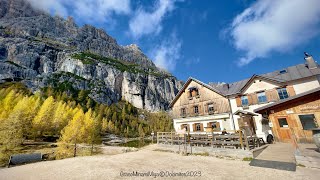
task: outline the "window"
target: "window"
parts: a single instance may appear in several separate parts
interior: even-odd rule
[[[186,116],[186,109],[185,108],[181,108],[181,116],[184,117]]]
[[[199,114],[199,110],[198,106],[194,106],[194,112],[195,114]]]
[[[288,124],[286,118],[280,118],[278,119],[279,123],[279,126],[282,127],[288,127]]]
[[[248,96],[242,96],[241,98],[242,106],[248,106],[249,104],[248,100]]]
[[[310,114],[306,115],[299,115],[299,118],[304,130],[308,130],[313,128],[317,128],[318,125],[315,117],[314,114]]]
[[[278,93],[280,99],[285,99],[289,97],[287,92],[286,88],[279,88],[281,89],[277,89]]]
[[[261,92],[257,93],[257,95],[259,104],[260,103],[268,102],[267,101],[267,100],[265,92]]]
[[[214,108],[213,104],[208,104],[208,111],[209,113],[213,113],[214,112]]]
[[[183,124],[182,126],[184,130],[185,129],[186,131],[190,130],[188,128],[188,125],[187,124]]]
[[[201,127],[200,123],[198,123],[194,126],[196,127],[196,131],[201,131]]]
[[[189,98],[192,99],[192,97],[199,97],[199,92],[197,88],[195,87],[190,87],[189,90]]]
[[[285,69],[281,70],[278,72],[281,74],[287,73],[287,70]]]
[[[220,130],[220,127],[219,122],[212,122],[211,125],[212,129],[215,130]]]

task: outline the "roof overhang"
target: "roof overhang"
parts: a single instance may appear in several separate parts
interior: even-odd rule
[[[232,114],[242,116],[244,115],[251,116],[259,116],[257,114],[247,111],[242,110],[238,110],[234,113]]]
[[[279,85],[284,85],[285,81],[280,79],[272,78],[264,76],[254,74],[247,82],[242,88],[241,88],[239,93],[241,93],[245,91],[248,87],[255,79],[259,79],[263,80]]]
[[[256,109],[253,111],[260,114],[266,111],[272,109],[270,108],[275,108],[277,106],[283,105],[287,103],[292,103],[290,102],[298,100],[307,96],[316,95],[317,95],[320,100],[320,87],[309,91],[293,96],[289,97],[286,99],[281,100],[265,106]]]
[[[169,108],[171,108],[178,99],[180,96],[185,90],[189,84],[193,81],[211,90],[224,97],[226,96],[220,92],[216,89],[209,85],[203,82],[191,77],[189,77],[189,78],[183,86],[179,91],[175,97],[171,102],[169,105]]]

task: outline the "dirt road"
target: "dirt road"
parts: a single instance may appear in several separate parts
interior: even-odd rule
[[[170,179],[166,175],[171,175],[175,179],[186,179],[181,175],[194,175],[187,177],[189,179],[256,179],[260,180],[267,179],[288,179],[292,180],[297,179],[319,179],[320,175],[320,169],[313,169],[298,167],[296,172],[292,172],[280,170],[269,169],[249,166],[249,162],[234,160],[219,159],[214,157],[198,156],[182,156],[177,154],[165,152],[153,151],[154,146],[149,146],[139,151],[121,154],[111,155],[101,155],[89,157],[80,157],[46,162],[42,162],[26,165],[2,169],[0,171],[0,179],[6,179],[10,180],[17,179],[143,179]],[[146,176],[147,174],[140,174],[140,176],[130,176],[133,172],[142,173],[153,173],[152,176]],[[164,175],[164,178],[159,176]],[[162,170],[164,174],[160,173]]]

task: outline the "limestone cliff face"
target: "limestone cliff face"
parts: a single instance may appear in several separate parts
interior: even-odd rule
[[[99,102],[111,104],[118,101],[122,98],[130,102],[136,107],[154,111],[162,109],[166,109],[168,105],[182,85],[182,83],[168,73],[160,71],[143,53],[136,45],[121,46],[110,36],[104,31],[89,25],[78,27],[71,17],[65,20],[59,17],[53,17],[43,12],[33,9],[28,2],[21,0],[0,0],[0,82],[11,81],[20,81],[24,83],[34,91],[36,91],[40,88],[50,86],[54,83],[68,83],[74,88],[79,90],[82,89],[90,91],[90,97]],[[96,56],[90,57],[85,57],[85,60],[76,57],[83,52],[89,52]],[[111,58],[111,60],[106,60],[102,58]]]

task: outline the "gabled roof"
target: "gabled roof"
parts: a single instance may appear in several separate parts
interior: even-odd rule
[[[254,80],[258,78],[264,80],[275,83],[280,85],[284,83],[285,83],[285,81],[281,79],[271,78],[273,77],[267,77],[263,75],[258,75],[254,74],[245,84],[240,90],[239,93],[242,93]]]
[[[169,107],[170,109],[177,100],[178,100],[181,95],[185,90],[189,84],[193,81],[213,91],[219,94],[220,95],[225,97],[225,95],[215,88],[207,84],[192,77],[189,77],[189,78],[183,86],[179,91],[175,97],[169,105]]]
[[[307,64],[297,64],[299,65],[292,66],[268,73],[263,74],[259,75],[254,75],[250,78],[231,83],[228,84],[228,89],[219,88],[214,85],[213,86],[217,88],[221,93],[228,96],[229,95],[233,95],[240,94],[243,89],[256,77],[263,78],[263,79],[282,84],[285,84],[291,81],[292,81],[309,77],[317,75],[320,75],[320,69],[319,65],[318,68],[310,69],[305,65]],[[281,70],[286,70],[286,72],[284,73],[280,73]]]
[[[320,100],[320,87],[309,91],[293,96],[291,96],[287,98],[273,103],[256,109],[255,108],[254,112],[260,112],[265,111],[278,105],[282,105],[286,103],[289,103],[295,100],[297,100],[306,96],[308,96],[314,94],[318,95],[318,96]]]

